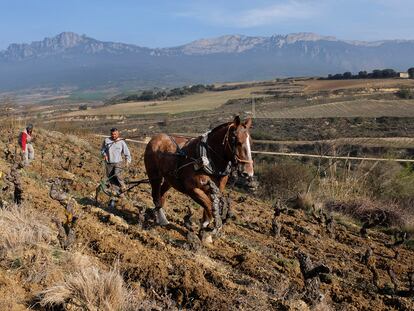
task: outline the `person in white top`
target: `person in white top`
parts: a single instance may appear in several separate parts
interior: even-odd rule
[[[111,132],[111,136],[105,139],[102,144],[101,153],[104,158],[105,162],[106,169],[106,173],[109,183],[114,185],[120,188],[122,193],[126,188],[125,184],[121,175],[123,167],[123,155],[126,161],[126,167],[131,163],[131,155],[127,145],[124,139],[120,138],[120,134],[117,128],[113,128],[109,131]]]

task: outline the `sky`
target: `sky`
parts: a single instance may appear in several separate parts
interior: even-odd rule
[[[152,48],[177,46],[202,38],[215,37],[228,34],[239,34],[255,36],[266,36],[299,32],[312,32],[324,35],[334,36],[340,39],[373,41],[387,39],[414,39],[414,19],[411,14],[414,10],[414,0],[253,0],[153,0],[149,1],[129,0],[0,0],[0,51],[12,43],[28,43],[41,40],[46,37],[51,37],[65,31],[71,31],[104,41],[112,41],[135,44]]]

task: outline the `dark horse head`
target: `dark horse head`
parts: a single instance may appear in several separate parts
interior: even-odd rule
[[[223,142],[226,154],[228,158],[237,169],[240,176],[244,178],[250,178],[254,176],[253,162],[251,152],[251,142],[250,129],[252,124],[252,120],[253,119],[249,118],[244,122],[241,121],[239,116],[236,116],[233,122],[229,124],[226,135],[225,134]]]

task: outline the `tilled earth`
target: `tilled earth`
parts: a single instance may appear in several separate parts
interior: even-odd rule
[[[71,249],[91,256],[107,268],[117,264],[128,286],[142,288],[146,297],[163,306],[163,299],[168,296],[175,304],[167,308],[205,310],[304,310],[313,308],[317,310],[414,310],[414,302],[409,289],[408,274],[414,270],[414,251],[404,245],[392,249],[393,237],[379,231],[370,230],[367,238],[361,237],[358,226],[346,221],[337,222],[332,236],[315,218],[301,210],[290,209],[277,218],[281,228],[280,236],[272,236],[273,209],[271,205],[241,191],[229,190],[235,218],[225,224],[220,236],[215,238],[212,244],[202,246],[196,236],[187,230],[183,220],[189,207],[193,212],[192,221],[196,233],[203,210],[188,198],[172,190],[167,200],[166,212],[171,224],[168,228],[153,226],[145,220],[152,206],[149,185],[141,185],[117,202],[115,207],[108,207],[108,197],[103,194],[99,195],[99,204],[94,203],[95,189],[103,174],[103,166],[99,156],[100,138],[89,136],[81,138],[74,136],[37,130],[35,143],[36,159],[30,166],[21,170],[24,189],[23,198],[41,214],[48,218],[57,217],[64,220],[64,208],[49,197],[50,179],[59,178],[69,181],[69,194],[76,199],[75,213],[79,218],[75,226],[76,240]],[[0,295],[10,298],[9,308],[15,310],[26,309],[39,290],[44,289],[48,284],[28,284],[22,281],[18,273],[0,267]],[[307,253],[314,264],[325,264],[331,272],[320,277],[321,300],[313,305],[304,303],[305,283],[297,257],[298,252]],[[124,174],[133,180],[146,178],[142,159],[143,149],[130,144],[134,163]],[[378,277],[377,287],[373,282],[373,274],[361,259],[369,246],[372,250]],[[8,131],[0,142],[1,150],[15,150],[9,145],[8,138],[17,136],[17,131]],[[6,174],[12,166],[3,153],[0,160],[0,170]],[[390,267],[395,273],[398,287],[396,292],[387,271]],[[57,235],[57,230],[50,221],[50,226]]]

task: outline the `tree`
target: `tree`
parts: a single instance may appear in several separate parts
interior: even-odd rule
[[[397,75],[397,73],[392,69],[385,69],[383,70],[382,71],[382,77],[385,78],[389,78],[396,77]]]
[[[343,79],[352,79],[352,73],[350,72],[345,72],[343,75]]]
[[[397,96],[403,99],[412,99],[414,98],[414,94],[410,89],[406,88],[402,88],[397,92]]]
[[[412,67],[408,69],[408,73],[410,78],[413,79],[414,79],[414,67]]]
[[[336,75],[332,76],[332,79],[337,80],[343,79],[343,75],[341,74],[334,74]]]
[[[140,96],[140,100],[144,101],[148,101],[153,100],[156,98],[156,94],[153,91],[149,90],[145,90],[145,92],[144,90]]]
[[[358,77],[361,79],[367,78],[368,76],[368,75],[367,71],[361,71],[358,73]]]
[[[373,70],[372,75],[373,78],[381,78],[383,77],[382,72],[382,70],[375,69],[377,70]]]

